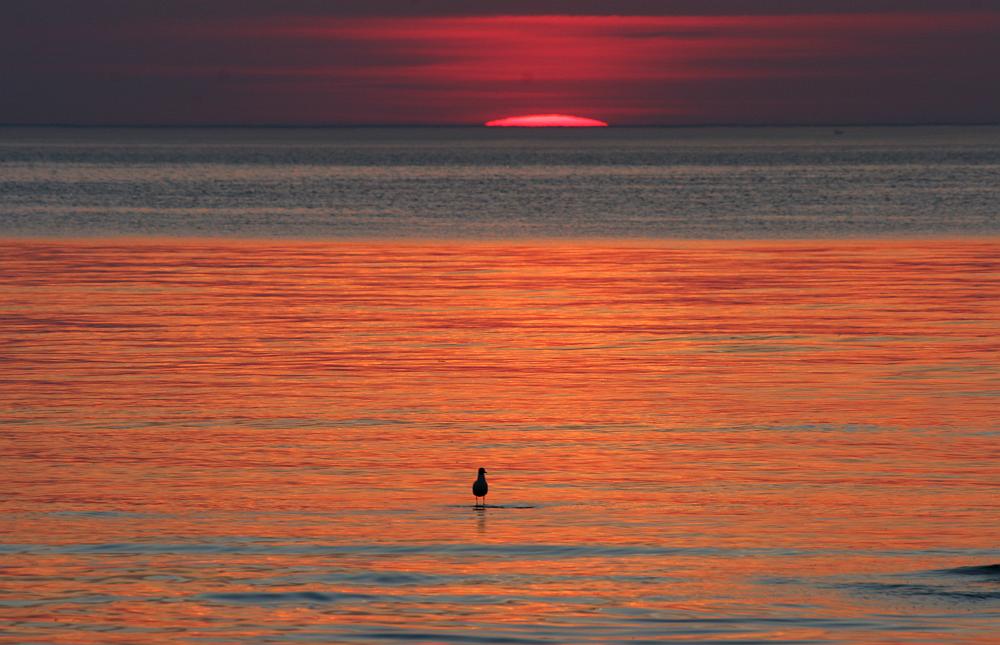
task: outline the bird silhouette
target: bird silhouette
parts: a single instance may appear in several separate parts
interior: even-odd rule
[[[485,497],[488,492],[488,484],[485,477],[487,470],[481,467],[478,472],[478,477],[472,486],[472,491],[476,498],[476,506],[479,506],[479,498],[483,497],[483,507],[485,507]]]

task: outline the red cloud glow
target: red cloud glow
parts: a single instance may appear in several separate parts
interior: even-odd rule
[[[954,79],[960,62],[934,53],[942,48],[912,43],[937,38],[946,43],[962,35],[996,33],[1000,14],[894,14],[676,16],[514,15],[347,19],[332,21],[291,21],[261,26],[254,39],[284,39],[350,47],[368,56],[354,56],[333,68],[317,70],[316,83],[325,75],[340,82],[354,100],[365,96],[370,120],[381,120],[377,112],[384,105],[397,112],[402,104],[417,122],[440,120],[468,123],[484,113],[546,114],[557,111],[598,115],[617,123],[792,122],[888,121],[925,118],[920,109],[943,111],[942,98],[923,97],[929,78]]]
[[[65,21],[30,39],[0,19],[0,39],[11,55],[0,57],[0,74],[5,80],[0,122],[104,123],[474,124],[502,115],[587,114],[616,124],[996,122],[1000,114],[1000,84],[996,84],[996,60],[1000,60],[1000,11],[875,11],[855,13],[796,12],[770,15],[760,13],[696,15],[496,15],[444,14],[380,15],[376,12],[294,11],[293,0],[249,0],[274,6],[272,13],[161,20],[151,16],[125,24],[118,21],[91,30],[89,21]],[[87,56],[67,57],[67,51],[87,51]],[[918,0],[898,0],[900,10]]]

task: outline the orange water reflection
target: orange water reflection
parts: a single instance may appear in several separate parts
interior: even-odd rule
[[[612,641],[630,638],[903,640],[954,637],[988,642],[996,601],[927,613],[919,601],[849,586],[868,577],[983,563],[996,548],[996,406],[1000,280],[998,240],[657,243],[345,243],[8,240],[0,243],[3,436],[3,544],[0,605],[15,638],[68,642],[117,641],[300,636],[367,640],[398,637],[415,625],[426,634]],[[529,507],[472,511],[469,486],[480,464],[491,470],[491,505]]]

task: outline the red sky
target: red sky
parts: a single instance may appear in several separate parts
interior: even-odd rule
[[[329,124],[478,124],[490,119],[525,113],[572,113],[616,124],[1000,122],[1000,2],[906,0],[691,1],[559,1],[485,3],[416,1],[320,2],[316,0],[217,0],[211,3],[110,0],[5,0],[0,10],[0,123]]]

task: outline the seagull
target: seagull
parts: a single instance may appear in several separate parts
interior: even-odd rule
[[[479,497],[483,497],[483,507],[485,507],[485,497],[488,491],[488,485],[485,477],[486,469],[481,467],[478,472],[478,478],[474,483],[472,487],[472,491],[476,498],[476,506],[479,506]]]

